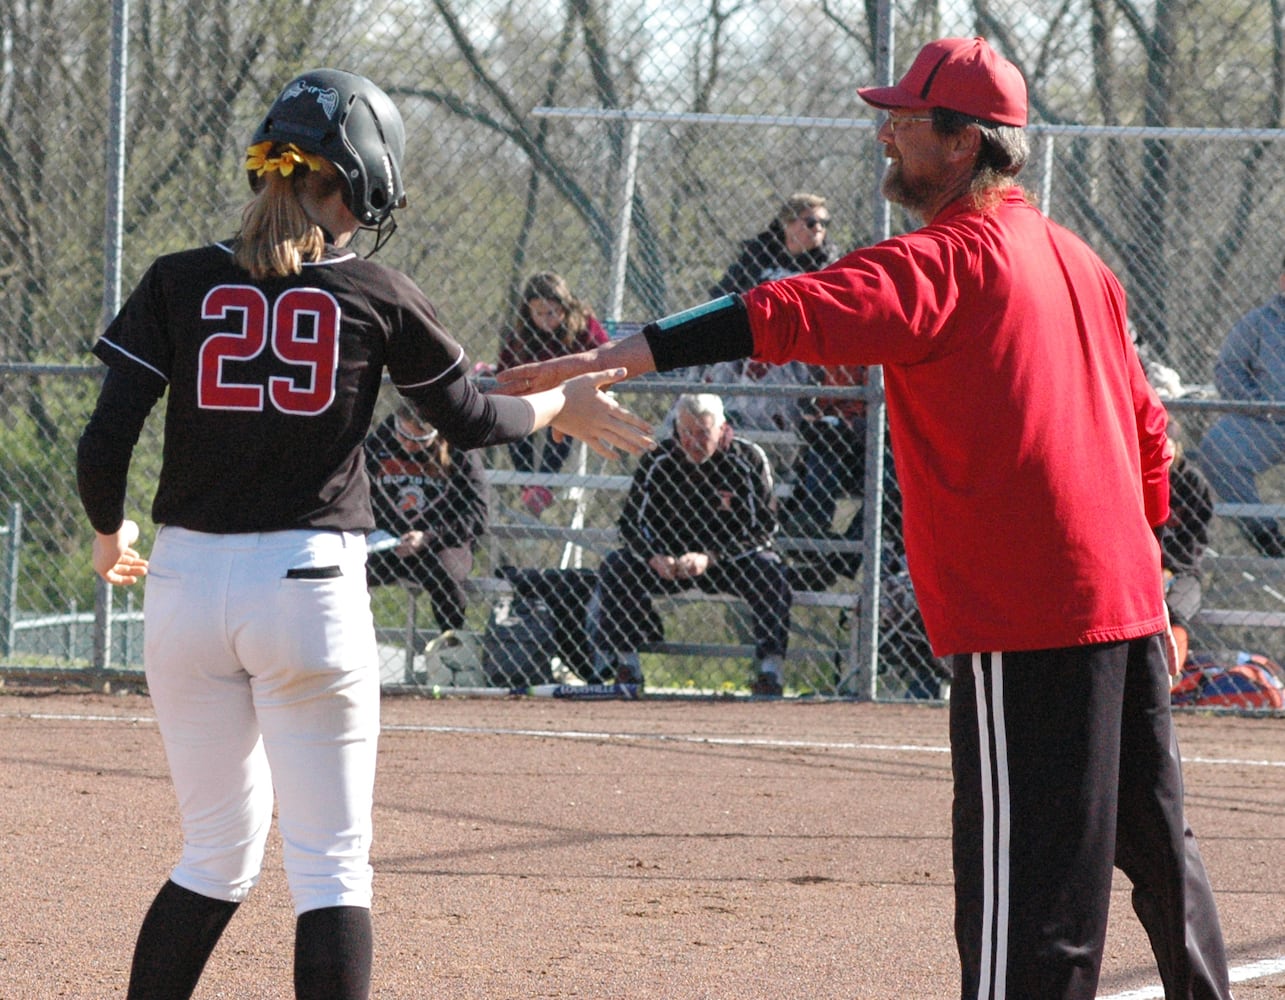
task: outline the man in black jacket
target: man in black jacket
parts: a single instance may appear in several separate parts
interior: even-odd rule
[[[692,588],[735,595],[748,602],[753,620],[756,666],[753,694],[778,697],[782,692],[781,670],[787,647],[792,596],[785,565],[771,546],[777,525],[771,465],[757,444],[733,436],[718,395],[681,395],[676,403],[675,435],[640,460],[618,525],[624,548],[611,552],[600,566],[598,587],[590,606],[589,633],[600,666],[613,668],[619,683],[642,684],[637,648],[647,637],[647,624],[656,622],[651,599],[654,594],[669,594]]]

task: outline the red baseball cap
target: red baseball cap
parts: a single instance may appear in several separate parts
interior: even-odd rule
[[[909,70],[895,86],[859,88],[858,93],[863,100],[876,108],[918,110],[940,107],[998,124],[1025,127],[1028,119],[1027,91],[1025,81],[1016,66],[1002,57],[982,37],[941,39],[924,45]]]

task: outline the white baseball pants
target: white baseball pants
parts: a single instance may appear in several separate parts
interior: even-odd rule
[[[225,901],[242,901],[258,880],[276,792],[285,868],[296,914],[327,906],[370,906],[372,875],[369,858],[380,692],[375,636],[365,576],[365,538],[359,533],[301,530],[216,536],[167,526],[158,533],[146,582],[144,667],[177,794],[184,839],[183,854],[170,879],[188,890]]]

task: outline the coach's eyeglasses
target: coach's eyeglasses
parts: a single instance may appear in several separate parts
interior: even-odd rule
[[[819,228],[828,228],[830,221],[829,217],[805,216],[807,217],[800,217],[800,221],[810,230],[815,230]]]
[[[899,128],[911,123],[922,122],[933,122],[933,114],[895,114],[889,113],[884,121],[894,138]]]

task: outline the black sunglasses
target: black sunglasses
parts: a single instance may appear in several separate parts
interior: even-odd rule
[[[830,222],[829,217],[823,218],[808,216],[810,217],[800,217],[800,219],[809,230],[814,230],[818,228],[827,228]]]

